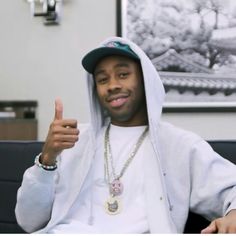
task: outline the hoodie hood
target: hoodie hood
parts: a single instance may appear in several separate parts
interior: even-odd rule
[[[164,88],[161,80],[154,66],[151,61],[143,51],[134,43],[126,39],[118,37],[111,37],[101,43],[100,47],[102,47],[110,42],[117,42],[129,45],[130,49],[139,57],[142,69],[143,75],[147,109],[149,130],[149,135],[153,149],[155,153],[157,164],[159,170],[154,172],[153,174],[159,173],[156,179],[161,181],[166,201],[166,207],[167,217],[163,217],[169,225],[168,229],[171,229],[171,232],[177,232],[175,226],[169,213],[170,205],[166,187],[165,181],[163,176],[166,171],[165,161],[163,160],[164,156],[162,154],[163,152],[161,142],[161,134],[160,123],[162,108],[164,102],[165,94]],[[91,116],[91,139],[96,145],[96,139],[102,127],[110,122],[110,118],[106,115],[103,109],[100,105],[96,91],[93,75],[87,72],[87,81],[89,97],[90,108]],[[151,231],[155,232],[156,228],[156,221],[150,223]],[[149,208],[153,211],[153,205]]]
[[[107,39],[100,44],[98,48],[103,46],[105,44],[116,42],[128,45],[139,58],[142,69],[144,82],[145,91],[146,99],[147,109],[149,124],[150,128],[157,127],[159,122],[165,95],[164,87],[158,74],[154,66],[151,61],[139,46],[127,39],[122,38],[118,37],[112,37]],[[95,89],[95,85],[93,75],[87,72],[87,80],[89,99],[92,128],[96,135],[97,135],[102,126],[106,124],[111,120],[107,117],[103,109],[100,105]]]

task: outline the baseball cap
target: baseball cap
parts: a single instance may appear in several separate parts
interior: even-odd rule
[[[133,52],[129,46],[129,45],[121,43],[122,42],[113,41],[105,44],[100,47],[93,50],[86,54],[82,60],[82,64],[85,70],[90,73],[93,73],[96,66],[99,61],[103,58],[107,56],[116,55],[126,56],[135,60],[140,60],[138,56]]]

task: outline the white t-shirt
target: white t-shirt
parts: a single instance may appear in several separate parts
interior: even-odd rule
[[[122,206],[121,212],[115,215],[109,215],[106,211],[104,206],[106,201],[109,197],[109,190],[104,174],[104,139],[105,129],[103,129],[100,134],[97,142],[95,159],[78,197],[74,204],[71,208],[63,222],[52,229],[49,233],[144,233],[149,231],[146,209],[146,203],[144,187],[144,176],[143,165],[149,155],[154,155],[150,142],[149,135],[147,135],[132,161],[121,178],[124,188],[123,192],[119,198],[121,202]],[[146,127],[147,126],[127,127],[122,127],[111,125],[110,130],[110,143],[116,174],[119,174],[140,136]]]

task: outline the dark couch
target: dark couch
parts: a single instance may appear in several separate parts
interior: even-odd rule
[[[15,141],[17,142],[0,141],[0,187],[1,191],[0,198],[0,233],[24,233],[24,231],[17,225],[15,217],[14,211],[16,200],[16,193],[21,183],[23,174],[26,168],[27,168],[33,164],[36,154],[40,153],[43,143],[41,142],[23,142]],[[223,156],[231,161],[236,164],[236,141],[212,141],[208,143],[213,147],[213,149]],[[185,233],[199,233],[201,229],[208,225],[209,222],[203,218],[195,214],[190,212],[188,220],[185,229]]]
[[[16,200],[16,194],[22,180],[23,174],[26,169],[33,164],[34,158],[36,154],[41,152],[42,144],[41,142],[15,142],[1,141],[0,144],[0,187],[1,191],[0,198],[0,233],[23,233],[24,231],[17,225],[14,212]]]

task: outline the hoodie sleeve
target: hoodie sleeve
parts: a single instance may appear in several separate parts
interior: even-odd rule
[[[57,171],[47,171],[35,165],[25,171],[23,178],[22,184],[17,193],[17,201],[15,211],[17,221],[20,226],[27,232],[31,233],[39,229],[44,227],[50,219],[51,213],[54,197],[55,187],[54,180],[56,176]]]
[[[210,220],[226,215],[229,211],[236,208],[236,165],[227,160],[223,158],[215,152],[213,150],[209,144],[202,140],[195,144],[192,150],[190,162],[191,184],[190,209],[195,212],[204,216]]]

